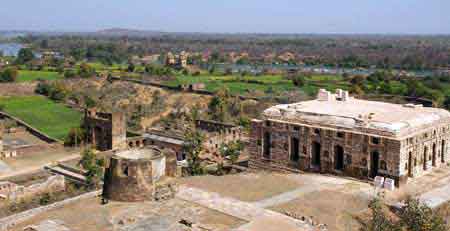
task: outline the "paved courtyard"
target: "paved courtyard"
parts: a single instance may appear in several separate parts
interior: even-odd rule
[[[99,200],[95,199],[77,202],[72,205],[43,214],[30,220],[26,224],[35,224],[45,219],[50,218],[63,221],[71,230],[95,230],[93,225],[100,225],[100,230],[150,230],[185,230],[179,222],[184,219],[210,228],[213,227],[219,230],[235,230],[239,231],[264,230],[279,230],[279,226],[286,230],[309,230],[310,224],[299,220],[302,217],[317,224],[326,224],[329,230],[358,230],[360,226],[355,218],[362,215],[366,214],[369,201],[377,194],[372,185],[366,182],[334,176],[314,174],[279,174],[262,172],[260,173],[245,173],[218,177],[214,176],[206,176],[192,177],[179,179],[179,189],[176,199],[161,203],[148,202],[142,203],[122,203],[112,202],[107,205],[100,205]],[[404,188],[391,192],[386,192],[386,199],[393,201],[402,199],[406,193],[416,190],[420,187],[419,194],[414,195],[426,198],[436,198],[429,203],[439,204],[444,201],[450,199],[450,169],[437,169],[427,176],[416,179]],[[84,219],[85,214],[90,214],[89,221],[81,224],[76,221]],[[81,209],[87,213],[78,214]]]

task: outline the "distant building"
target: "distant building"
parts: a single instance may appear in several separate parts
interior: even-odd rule
[[[284,53],[278,56],[277,58],[281,61],[287,63],[293,61],[297,60],[296,59],[296,57],[293,53],[289,52],[284,52]]]
[[[420,176],[435,168],[446,165],[450,160],[449,150],[450,134],[450,112],[443,109],[433,108],[426,108],[421,105],[415,105],[409,104],[403,105],[355,99],[349,96],[348,92],[339,90],[334,94],[322,89],[315,100],[283,105],[274,106],[264,111],[262,120],[253,120],[251,125],[250,146],[250,167],[287,171],[315,171],[329,173],[341,174],[370,179],[380,175],[394,179],[397,185],[405,184],[409,178]]]
[[[172,52],[168,52],[166,56],[166,58],[165,65],[179,68],[183,68],[187,67],[187,60],[189,55],[187,52],[183,51],[178,55],[174,55]]]

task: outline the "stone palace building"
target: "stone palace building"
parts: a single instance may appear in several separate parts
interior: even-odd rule
[[[263,114],[263,120],[252,120],[250,140],[250,166],[254,168],[261,168],[273,170],[296,172],[303,171],[312,171],[337,174],[369,179],[379,175],[394,179],[398,186],[407,182],[408,178],[420,176],[433,169],[449,162],[448,145],[450,141],[450,112],[443,109],[424,107],[420,105],[406,104],[402,105],[356,99],[349,96],[349,92],[337,90],[335,94],[321,89],[316,100],[307,101],[285,105],[279,105],[266,109]]]

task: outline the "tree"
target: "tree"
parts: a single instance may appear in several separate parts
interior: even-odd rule
[[[305,85],[306,81],[305,82],[305,77],[301,75],[298,75],[292,78],[292,80],[293,84],[298,87],[301,87]]]
[[[83,151],[81,160],[79,161],[79,165],[80,165],[87,171],[86,176],[86,180],[89,185],[93,185],[97,186],[102,178],[103,177],[104,167],[105,164],[103,159],[97,159],[95,154],[92,150],[88,149],[87,149]]]
[[[18,74],[18,72],[17,68],[13,67],[10,67],[5,69],[1,72],[0,73],[0,82],[16,82]]]
[[[359,86],[361,85],[352,85],[350,89],[350,93],[353,94],[360,96],[364,95],[364,90]]]
[[[211,117],[212,121],[213,120],[224,122],[226,120],[228,112],[227,108],[228,106],[228,101],[231,96],[228,89],[226,88],[222,88],[222,89],[218,91],[216,95],[211,99],[208,105],[208,112]]]
[[[244,146],[242,142],[237,141],[235,142],[231,142],[226,144],[222,144],[220,148],[220,153],[223,159],[228,157],[233,164],[238,160],[242,150],[243,150]]]
[[[438,214],[425,204],[416,199],[409,197],[406,201],[405,206],[401,212],[399,216],[401,220],[402,225],[407,228],[408,231],[444,231],[449,230],[445,223],[444,219],[438,215]]]
[[[384,211],[384,205],[382,201],[378,196],[369,203],[369,209],[371,210],[372,214],[372,215],[369,222],[361,228],[361,231],[401,231],[401,230],[400,226],[389,219]]]
[[[67,78],[74,78],[78,75],[77,74],[74,70],[68,69],[69,70],[65,70],[64,73],[64,77]]]
[[[76,127],[72,127],[74,128],[71,128],[68,134],[65,138],[64,143],[64,145],[69,146],[74,146],[76,147],[80,145],[85,139],[85,132],[82,128]]]
[[[406,199],[405,205],[399,212],[392,215],[397,215],[399,219],[395,221],[388,216],[385,212],[387,209],[380,197],[377,197],[370,202],[369,207],[372,213],[370,219],[361,229],[361,231],[446,231],[448,228],[443,218],[425,204],[416,199],[410,197]]]
[[[182,148],[183,152],[187,155],[188,169],[190,174],[193,175],[200,175],[204,174],[204,170],[201,164],[201,162],[200,155],[203,150],[203,145],[204,138],[202,134],[193,126],[191,126],[193,125],[189,126],[185,133],[185,140]]]
[[[23,48],[19,50],[18,55],[16,59],[16,63],[19,64],[24,64],[29,62],[33,60],[34,59],[34,55],[31,49],[29,48]]]
[[[95,69],[87,64],[86,63],[82,63],[80,66],[79,75],[84,78],[88,78],[93,76],[94,74],[95,76]]]
[[[135,65],[131,62],[130,62],[127,69],[128,72],[134,72],[135,70]]]

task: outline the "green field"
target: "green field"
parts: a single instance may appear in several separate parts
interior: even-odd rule
[[[8,113],[22,120],[51,137],[58,139],[63,140],[69,130],[73,127],[79,126],[82,116],[82,114],[61,104],[56,103],[44,97],[38,96],[25,96],[23,97],[0,97],[0,105],[4,106],[4,110]]]
[[[35,81],[40,79],[45,80],[54,80],[59,79],[62,77],[61,76],[58,72],[42,71],[36,71],[20,70],[18,76],[17,81],[20,82],[26,82]]]
[[[349,86],[340,76],[324,75],[314,75],[307,79],[307,84],[301,87],[298,87],[293,84],[291,80],[284,79],[281,75],[273,75],[251,76],[240,77],[236,76],[212,76],[208,75],[194,76],[177,75],[175,80],[168,81],[165,83],[172,86],[176,86],[182,84],[198,83],[200,82],[205,83],[207,91],[217,91],[222,87],[226,87],[234,94],[239,94],[243,95],[253,91],[270,92],[278,93],[286,91],[303,91],[308,94],[315,94],[318,88],[325,88],[329,90],[333,90],[339,88],[347,89]]]

